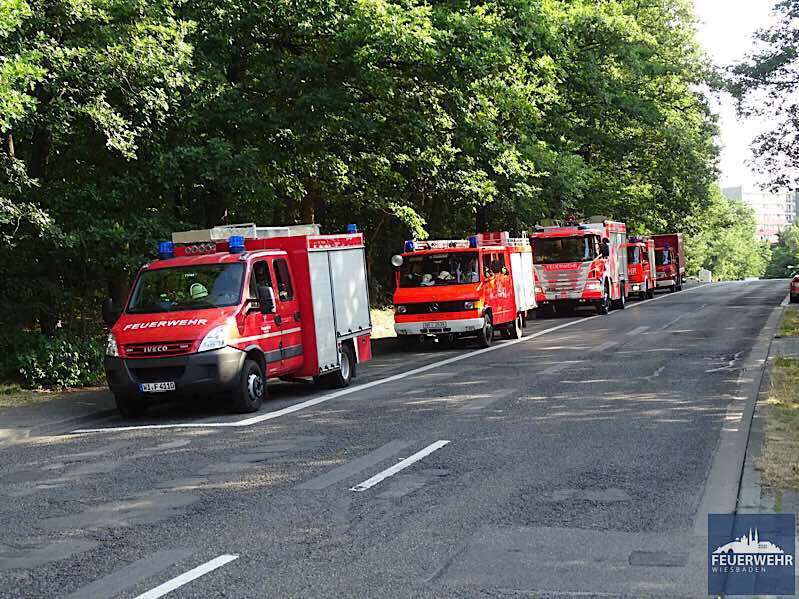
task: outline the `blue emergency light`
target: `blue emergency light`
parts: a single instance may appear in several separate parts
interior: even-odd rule
[[[228,238],[229,248],[229,252],[235,254],[244,252],[245,248],[244,237],[242,236],[232,236]]]
[[[158,244],[158,251],[159,259],[163,260],[170,259],[174,257],[174,246],[173,242],[169,241],[159,241]]]
[[[408,239],[405,243],[404,247],[404,251],[407,252],[413,252],[415,249],[415,245],[413,241]]]
[[[479,244],[477,235],[473,235],[468,238],[469,247],[472,248],[477,248]]]
[[[357,224],[351,223],[352,224],[347,224],[346,229],[346,233],[349,234],[354,234],[358,232],[358,229]]]

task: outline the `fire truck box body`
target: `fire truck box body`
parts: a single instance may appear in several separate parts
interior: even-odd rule
[[[270,228],[250,226],[175,233],[179,244],[169,243],[172,254],[144,266],[137,275],[125,307],[110,332],[105,368],[109,386],[117,397],[143,399],[163,391],[189,396],[235,391],[240,384],[242,367],[248,358],[259,363],[267,377],[319,377],[342,371],[342,352],[346,350],[358,363],[371,359],[370,337],[371,329],[363,238],[361,234],[319,235],[315,226]],[[256,286],[272,288],[274,313],[261,313]],[[243,234],[228,241],[220,239],[230,232]],[[355,364],[346,363],[348,377],[354,374]]]
[[[606,289],[609,301],[621,306],[628,292],[627,278],[626,227],[624,223],[602,220],[598,222],[590,222],[563,226],[539,227],[531,237],[536,276],[536,300],[539,306],[552,307],[584,307],[595,306],[601,311]],[[607,240],[609,252],[605,257],[601,250],[603,240]]]
[[[630,293],[637,293],[640,299],[653,296],[656,283],[655,252],[654,241],[648,237],[629,238],[629,242],[626,246],[628,283]]]
[[[426,335],[467,335],[483,331],[489,314],[493,328],[509,328],[526,320],[527,312],[535,307],[535,301],[531,251],[528,239],[512,239],[504,232],[476,235],[467,240],[451,240],[408,242],[396,275],[396,287],[393,300],[395,308],[395,331],[399,337]]]
[[[680,232],[670,234],[660,234],[651,236],[655,243],[657,282],[657,288],[669,288],[673,291],[681,290],[685,279],[686,269],[685,250],[683,236]]]

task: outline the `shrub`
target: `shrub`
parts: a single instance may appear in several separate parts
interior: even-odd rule
[[[85,386],[99,383],[104,377],[103,366],[104,345],[101,340],[94,338],[84,338],[68,334],[62,334],[52,338],[41,335],[30,335],[30,345],[18,355],[19,375],[24,386],[34,388],[68,387]]]

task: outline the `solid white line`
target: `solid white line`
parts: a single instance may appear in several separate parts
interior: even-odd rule
[[[592,352],[602,352],[611,348],[619,344],[617,341],[607,341],[599,345],[595,346],[588,351]]]
[[[363,482],[351,488],[351,491],[359,492],[364,491],[376,485],[387,478],[406,468],[449,443],[449,440],[440,440],[435,442],[423,449]]]
[[[167,424],[139,425],[116,427],[77,429],[72,434],[168,429],[195,428],[221,428],[249,426],[289,414],[357,392],[400,380],[454,363],[540,337],[546,334],[592,320],[599,317],[599,315],[579,318],[515,340],[506,341],[500,344],[462,354],[381,379],[350,387],[278,410],[242,420],[229,422],[202,422]],[[635,308],[648,303],[690,292],[705,286],[699,285],[678,293],[662,295],[633,304],[628,304],[627,309]],[[621,312],[613,312],[606,317],[610,317]]]
[[[225,554],[213,559],[150,590],[136,597],[135,599],[157,599],[178,588],[234,560],[238,559],[239,555],[231,555]]]

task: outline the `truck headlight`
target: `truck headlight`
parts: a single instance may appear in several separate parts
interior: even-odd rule
[[[543,288],[539,286],[536,286],[535,289],[535,293],[538,294],[543,294],[545,293]]]
[[[601,288],[601,283],[598,281],[588,281],[585,286],[586,291],[587,290],[600,290]]]
[[[235,321],[229,320],[229,321],[210,330],[203,339],[197,351],[201,352],[220,349],[231,343],[238,336]]]
[[[119,352],[117,343],[115,337],[113,333],[109,333],[107,339],[106,352],[106,356],[119,357]]]
[[[401,314],[405,314],[407,311],[407,307],[404,305],[396,305],[395,308],[396,313]]]
[[[463,306],[463,310],[478,310],[482,308],[482,300],[471,300],[469,301],[464,301]]]

